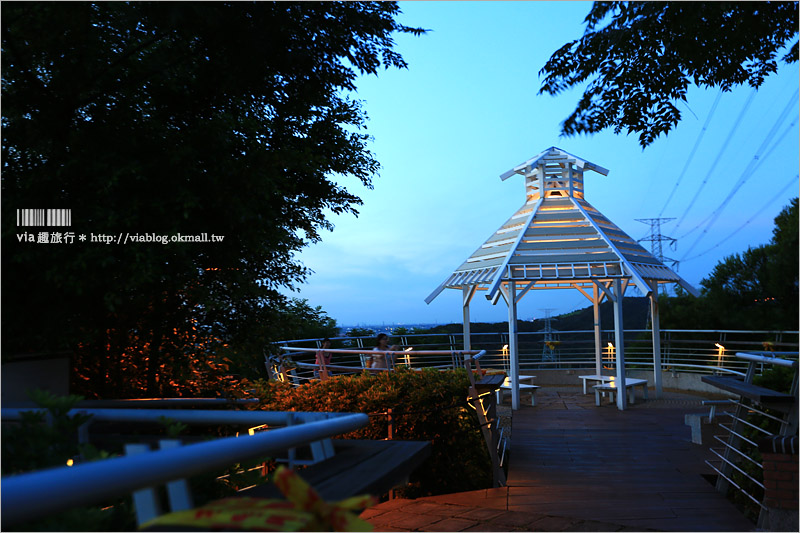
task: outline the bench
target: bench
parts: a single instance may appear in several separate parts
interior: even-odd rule
[[[532,382],[536,376],[524,375],[520,375],[519,378],[520,383],[519,386],[520,392],[531,393],[531,405],[535,407],[535,393],[539,386],[533,385]],[[498,404],[502,404],[505,392],[503,391],[511,391],[512,389],[510,378],[506,378],[501,386],[496,390],[497,402]],[[524,381],[528,381],[532,383],[521,383]]]
[[[648,399],[647,380],[632,378],[625,378],[625,387],[629,392],[629,404],[635,404],[635,391],[634,387],[641,386],[643,391],[643,395],[644,399]],[[611,401],[614,402],[614,395],[618,390],[616,381],[611,381],[609,382],[593,386],[595,393],[596,406],[601,406],[601,392],[609,392]]]
[[[711,424],[714,420],[717,406],[728,406],[735,405],[734,400],[703,400],[702,405],[711,407],[708,413],[690,413],[685,415],[684,420],[685,424],[691,428],[691,439],[694,444],[703,444],[702,431],[703,425]]]
[[[313,487],[325,501],[336,501],[352,496],[364,494],[371,494],[379,497],[397,486],[407,483],[408,475],[422,463],[430,454],[430,443],[423,441],[413,441],[389,440],[385,441],[333,439],[336,455],[306,468],[297,470],[297,474]],[[274,484],[268,483],[237,492],[236,496],[283,499],[283,496]]]
[[[613,376],[595,375],[584,375],[578,377],[582,380],[583,388],[583,394],[587,394],[587,381],[595,381],[605,383],[613,380],[614,378]]]

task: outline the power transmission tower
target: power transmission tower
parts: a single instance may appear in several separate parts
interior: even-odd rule
[[[551,322],[553,320],[550,313],[555,308],[540,309],[545,313],[544,321],[545,319],[544,334],[544,342],[542,354],[542,361],[556,361],[559,356],[554,344],[553,334],[557,330],[553,330]]]
[[[673,267],[677,266],[678,260],[663,256],[663,247],[662,243],[666,241],[671,249],[675,250],[677,239],[663,235],[661,231],[661,224],[674,220],[676,218],[665,218],[634,219],[637,221],[650,225],[650,234],[646,237],[641,238],[636,242],[651,241],[651,252],[660,262],[670,261]]]
[[[637,221],[650,225],[650,232],[649,236],[639,239],[638,242],[647,241],[651,241],[651,253],[662,262],[666,259],[670,261],[675,260],[663,257],[663,249],[662,242],[666,240],[674,251],[677,239],[663,235],[661,232],[661,223],[675,220],[675,218],[651,218],[649,219],[634,219]]]

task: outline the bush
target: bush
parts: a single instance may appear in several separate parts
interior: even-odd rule
[[[330,380],[310,382],[294,389],[286,383],[261,381],[256,384],[261,402],[257,408],[265,410],[286,411],[359,412],[370,414],[370,422],[366,427],[339,437],[349,439],[366,439],[381,440],[387,438],[388,428],[386,409],[394,409],[394,439],[432,441],[431,455],[412,475],[409,485],[400,491],[402,497],[417,497],[480,489],[492,486],[491,462],[474,411],[467,403],[469,381],[465,370],[440,372],[432,369],[417,371],[399,369],[394,372],[384,372],[374,375],[337,376]]]

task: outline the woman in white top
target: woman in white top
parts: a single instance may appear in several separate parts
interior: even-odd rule
[[[382,353],[377,353],[369,357],[367,361],[367,368],[381,368],[388,369],[393,368],[393,360],[391,360],[391,355],[386,353],[387,352],[397,350],[397,346],[388,346],[389,339],[387,334],[382,333],[377,336],[377,344],[373,351]]]

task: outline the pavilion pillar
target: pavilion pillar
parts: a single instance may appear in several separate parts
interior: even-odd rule
[[[614,299],[613,303],[615,327],[616,360],[617,404],[618,410],[625,410],[627,405],[627,389],[625,386],[626,373],[625,368],[624,347],[623,308],[623,295],[622,282],[621,278],[615,278],[613,283],[614,291]]]
[[[506,290],[502,291],[507,303],[508,307],[509,339],[510,371],[510,375],[512,398],[512,410],[519,410],[520,402],[519,379],[518,335],[517,316],[516,301],[516,285],[515,281],[509,281]]]
[[[653,361],[655,394],[657,399],[662,398],[663,394],[661,359],[660,330],[658,296],[658,280],[651,280],[651,285],[652,289],[650,295],[650,299],[652,323],[651,326],[652,331]]]
[[[592,301],[593,305],[594,329],[595,353],[595,359],[596,375],[602,375],[602,350],[601,327],[600,311],[599,307],[600,299],[600,292],[599,287],[595,284],[593,288],[593,297]]]
[[[470,302],[475,293],[476,289],[475,284],[470,286],[466,286],[462,288],[463,294],[463,346],[465,351],[471,350],[470,323],[470,315],[469,308]]]

